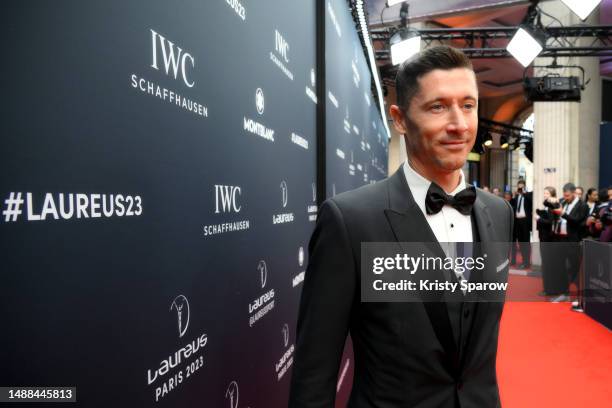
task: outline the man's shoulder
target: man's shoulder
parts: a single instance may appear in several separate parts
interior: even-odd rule
[[[485,191],[477,187],[477,195],[480,200],[489,208],[498,209],[502,212],[504,208],[508,208],[510,205],[506,200],[494,194]]]
[[[342,211],[366,211],[380,209],[388,205],[388,187],[389,177],[380,181],[362,186],[353,190],[347,191],[336,195],[325,200],[331,202]]]

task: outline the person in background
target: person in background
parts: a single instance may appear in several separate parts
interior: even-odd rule
[[[520,269],[527,269],[530,265],[530,237],[532,226],[532,193],[526,191],[526,185],[524,180],[519,180],[517,184],[517,191],[514,197],[511,201],[515,216],[514,227],[514,236],[512,246],[512,253],[511,264],[516,264],[516,241],[521,253],[522,262],[519,266]]]
[[[579,186],[576,186],[576,189],[575,194],[578,199],[582,201],[583,201],[584,191],[583,187]]]
[[[599,198],[600,202],[595,213],[590,218],[590,222],[587,218],[587,224],[589,228],[590,235],[599,239],[600,242],[612,242],[612,185],[606,189],[600,190]]]
[[[499,188],[495,187],[494,187],[492,191],[493,194],[497,196],[501,197],[502,195]]]
[[[557,293],[563,288],[554,288],[554,276],[555,272],[552,267],[555,267],[554,253],[554,249],[550,244],[553,240],[553,226],[559,217],[552,211],[560,207],[559,201],[556,195],[556,189],[550,186],[546,186],[543,193],[544,199],[543,204],[543,208],[536,210],[537,229],[539,234],[540,250],[542,261],[543,291],[539,295],[546,296],[550,294]]]
[[[488,186],[483,186],[482,189],[483,191],[490,192],[490,190]]]
[[[560,208],[553,210],[554,213],[560,216],[559,220],[554,224],[555,242],[562,243],[562,245],[556,245],[554,257],[558,262],[555,268],[557,271],[555,275],[558,280],[558,287],[563,291],[551,301],[556,302],[569,301],[569,284],[576,281],[578,275],[579,263],[579,247],[581,239],[581,226],[586,218],[587,209],[587,205],[578,199],[575,194],[576,186],[572,183],[566,183],[563,188],[563,197]]]
[[[508,192],[504,192],[503,197],[506,201],[511,202],[512,200],[512,193]]]
[[[583,238],[588,238],[586,237],[594,238],[591,234],[590,227],[596,220],[597,212],[599,205],[599,194],[596,188],[588,188],[586,196],[586,204],[588,208],[587,212],[587,216],[582,227],[583,231],[582,232]]]

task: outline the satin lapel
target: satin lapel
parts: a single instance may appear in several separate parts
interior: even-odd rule
[[[498,252],[500,245],[493,229],[493,225],[489,211],[477,192],[477,198],[474,205],[474,209],[473,213],[476,219],[477,228],[480,236],[480,248],[481,254],[490,254],[489,262],[487,262],[487,266],[481,275],[477,277],[477,281],[485,282],[490,280],[488,275],[497,273],[496,269],[498,256]],[[475,348],[480,340],[478,336],[483,335],[482,330],[485,323],[490,314],[493,313],[490,302],[480,300],[477,306],[474,320],[465,351],[462,357],[462,364],[475,352]],[[477,301],[479,299],[472,299]]]
[[[415,203],[403,173],[402,167],[389,179],[389,209],[385,210],[385,214],[398,242],[416,242],[425,243],[432,255],[445,257],[444,253],[420,208]],[[459,365],[458,355],[446,304],[443,298],[442,291],[437,301],[429,302],[422,302],[427,313],[436,336],[447,354],[447,364],[451,372],[457,372]],[[431,271],[431,280],[437,279],[441,281],[445,280],[443,271]]]

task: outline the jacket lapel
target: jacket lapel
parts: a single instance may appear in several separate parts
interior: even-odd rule
[[[425,245],[434,256],[446,257],[443,251],[421,210],[415,202],[401,167],[396,173],[389,178],[389,208],[385,210],[385,214],[398,242],[416,242],[425,243]],[[448,358],[447,363],[452,372],[456,372],[459,366],[459,359],[446,304],[443,298],[444,293],[440,292],[437,296],[436,301],[422,302],[427,313],[433,329]],[[430,271],[432,280],[437,279],[441,281],[446,280],[441,270]]]

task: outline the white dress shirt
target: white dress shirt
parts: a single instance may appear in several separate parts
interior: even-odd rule
[[[525,198],[523,194],[519,194],[518,196],[517,194],[517,208],[515,216],[517,218],[526,218],[526,214],[524,210],[524,202]]]
[[[403,165],[403,171],[415,201],[418,206],[424,215],[438,242],[442,243],[455,242],[473,242],[471,216],[462,214],[454,208],[446,204],[439,213],[428,215],[426,211],[425,202],[427,191],[432,183],[415,171],[406,160]],[[458,186],[452,191],[446,193],[453,196],[466,188],[465,178],[463,173],[460,169],[460,181]]]

